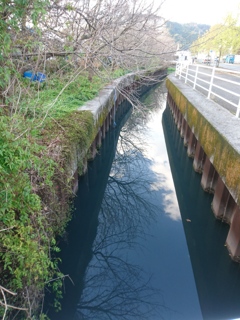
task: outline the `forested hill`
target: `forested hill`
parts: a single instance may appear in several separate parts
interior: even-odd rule
[[[182,23],[168,21],[167,23],[167,27],[171,35],[178,44],[179,42],[180,48],[178,48],[184,50],[189,49],[189,48],[192,43],[200,37],[207,31],[210,29],[210,25],[193,23],[180,24]]]

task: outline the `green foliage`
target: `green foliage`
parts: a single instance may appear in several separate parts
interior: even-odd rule
[[[0,249],[1,285],[5,285],[11,290],[18,293],[21,298],[21,291],[28,286],[35,286],[35,290],[43,290],[45,283],[51,279],[56,272],[57,260],[52,259],[49,253],[59,250],[55,245],[54,234],[52,227],[49,223],[47,214],[42,207],[42,202],[38,194],[39,189],[47,187],[52,188],[52,183],[56,165],[47,155],[46,148],[38,144],[33,138],[31,134],[31,123],[18,117],[14,117],[10,118],[2,115],[0,118],[0,142],[1,146],[0,153],[0,199],[1,203],[0,212]]]
[[[126,74],[130,72],[129,70],[125,70],[125,69],[120,68],[118,69],[117,69],[113,71],[113,76],[112,74],[113,78],[118,78],[125,75]]]
[[[85,102],[94,98],[102,87],[103,87],[104,83],[100,77],[93,77],[91,83],[85,74],[81,75],[76,78],[71,80],[71,75],[68,74],[61,78],[59,76],[52,79],[48,79],[46,85],[41,86],[37,83],[32,83],[31,88],[28,88],[30,95],[22,97],[22,100],[20,106],[21,113],[26,115],[30,118],[42,118],[46,113],[50,116],[56,118],[61,118],[82,106]],[[29,83],[27,79],[24,86],[28,87]]]
[[[71,182],[67,173],[67,164],[71,161],[73,146],[77,145],[80,150],[89,148],[93,137],[93,120],[91,112],[80,112],[76,110],[81,104],[95,96],[103,84],[100,78],[95,78],[91,83],[85,76],[80,76],[64,88],[65,79],[52,79],[45,85],[36,84],[22,78],[22,88],[25,87],[32,94],[21,96],[20,106],[10,118],[2,112],[0,119],[0,141],[1,145],[0,154],[0,199],[1,203],[0,214],[0,257],[1,285],[5,285],[9,289],[18,293],[18,299],[24,306],[25,302],[21,297],[25,287],[34,287],[35,292],[44,290],[45,283],[49,283],[56,295],[55,308],[60,309],[59,301],[61,297],[62,275],[57,270],[58,260],[54,260],[54,252],[58,251],[54,240],[56,235],[61,233],[67,223],[69,206],[67,197],[71,192]],[[56,103],[51,110],[44,109],[44,102],[50,103],[56,96]],[[42,118],[48,111],[49,115],[41,125]],[[60,280],[50,281],[54,277],[59,277]],[[15,104],[14,97],[11,97],[11,103]],[[28,108],[23,106],[28,103]],[[58,94],[62,89],[62,95]],[[32,98],[27,100],[27,96]],[[56,120],[52,120],[53,115]]]
[[[0,2],[0,67],[0,90],[5,88],[5,86],[9,83],[10,75],[14,74],[16,70],[13,60],[11,58],[11,54],[15,45],[15,40],[14,33],[18,34],[27,28],[27,23],[34,25],[34,32],[37,33],[38,31],[38,24],[39,20],[46,12],[46,8],[48,4],[48,0],[15,0],[13,1],[8,0]]]
[[[175,72],[176,67],[175,69],[175,67],[170,67],[167,69],[167,73],[170,74],[174,72]]]
[[[167,27],[171,35],[174,39],[180,46],[180,49],[185,50],[189,49],[192,43],[197,40],[199,36],[203,35],[210,27],[211,26],[203,24],[189,23],[183,24],[175,22],[168,21],[167,23]]]
[[[238,21],[238,17],[234,18],[232,15],[228,15],[223,23],[212,26],[208,31],[192,44],[192,49],[191,51],[196,53],[199,52],[204,52],[208,54],[210,50],[214,50],[219,57],[230,53],[234,54],[238,54],[240,51],[240,44],[239,35],[240,29]]]
[[[79,148],[79,152],[89,147],[95,132],[91,113],[77,111],[85,102],[94,98],[102,87],[110,80],[125,75],[128,71],[119,69],[104,75],[104,69],[100,75],[101,66],[95,67],[95,61],[90,61],[99,75],[95,77],[86,64],[84,55],[79,55],[77,60],[70,55],[47,59],[51,54],[43,56],[48,45],[44,40],[53,38],[42,37],[40,28],[50,1],[46,0],[5,0],[0,2],[0,138],[0,254],[1,285],[18,294],[7,302],[10,304],[31,309],[31,319],[39,319],[35,301],[40,301],[45,285],[49,286],[56,293],[55,307],[60,308],[59,301],[61,297],[62,275],[58,270],[58,262],[54,254],[59,250],[56,244],[55,237],[61,233],[68,221],[69,205],[68,199],[71,194],[71,176],[67,170],[69,161],[71,164],[73,147]],[[47,74],[47,81],[43,83],[29,81],[21,76],[25,70],[41,71]],[[59,49],[73,51],[73,35],[69,34],[62,42],[56,39],[56,47],[50,47],[54,51]],[[18,319],[30,318],[29,310],[23,315],[17,315]],[[66,3],[65,10],[72,11],[74,6]],[[0,315],[3,315],[4,307],[0,306]],[[90,72],[80,73],[81,68]],[[42,314],[40,319],[45,320],[46,316]]]
[[[78,146],[79,150],[83,151],[88,149],[92,142],[94,135],[94,127],[93,118],[91,112],[85,111],[83,112],[75,111],[70,113],[70,112],[63,117],[57,118],[57,122],[47,121],[44,127],[43,135],[42,140],[44,142],[49,143],[49,137],[50,135],[53,141],[57,139],[60,140],[61,146],[61,156],[62,158],[58,160],[58,169],[60,166],[63,170],[63,173],[67,169],[69,161],[71,161],[73,156],[73,150],[75,150],[75,146]],[[78,164],[81,166],[81,163]]]
[[[39,20],[43,19],[47,10],[48,0],[7,0],[0,2],[0,102],[3,107],[0,112],[0,199],[1,203],[0,212],[0,261],[1,285],[12,291],[18,293],[16,297],[8,298],[8,303],[17,306],[28,308],[33,305],[33,301],[40,301],[46,285],[54,292],[56,297],[54,304],[56,310],[60,308],[59,300],[62,294],[62,275],[58,270],[58,261],[55,257],[55,253],[59,250],[56,245],[55,236],[61,234],[68,220],[70,208],[68,200],[71,193],[71,177],[67,171],[68,163],[72,161],[72,146],[78,146],[79,150],[89,148],[94,134],[93,118],[90,112],[81,112],[75,111],[87,101],[93,99],[99,91],[109,80],[109,75],[91,77],[91,82],[87,73],[80,73],[73,67],[74,61],[69,57],[61,57],[43,62],[35,54],[43,47],[38,26]],[[46,83],[31,82],[21,76],[27,64],[33,69],[36,65],[48,75]],[[31,319],[47,319],[46,315],[39,316],[36,305],[31,312]],[[125,70],[120,69],[115,71],[113,78],[126,74]],[[18,319],[30,318],[29,312],[22,312]],[[0,305],[0,315],[4,315],[4,307]],[[71,51],[73,46],[67,45],[66,50]],[[73,6],[67,5],[66,9],[71,11]],[[23,57],[22,52],[32,55]],[[71,34],[67,40],[72,41]],[[31,296],[26,295],[30,290]],[[26,27],[32,25],[31,29]]]

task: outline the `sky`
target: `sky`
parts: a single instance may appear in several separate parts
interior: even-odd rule
[[[206,24],[213,25],[224,21],[224,19],[229,12],[236,12],[240,4],[240,0],[165,0],[165,1],[161,8],[160,13],[165,19],[176,22],[183,23],[195,22],[201,24]]]

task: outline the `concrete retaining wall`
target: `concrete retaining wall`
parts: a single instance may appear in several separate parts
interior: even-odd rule
[[[101,146],[101,142],[109,128],[114,122],[114,116],[117,109],[121,104],[121,102],[127,98],[131,97],[131,95],[136,93],[141,94],[141,91],[166,77],[167,71],[165,67],[163,67],[151,72],[145,72],[128,74],[122,77],[117,79],[100,91],[98,96],[94,99],[88,102],[83,106],[78,109],[79,112],[88,111],[92,113],[94,125],[94,133],[91,144],[84,150],[80,149],[77,145],[72,146],[72,155],[67,167],[68,167],[68,177],[74,177],[73,186],[73,191],[76,192],[78,185],[78,180],[79,164],[81,163],[84,167],[80,169],[83,174],[87,169],[87,161],[92,159],[96,156],[97,149]]]
[[[212,101],[208,100],[200,93],[195,91],[177,78],[173,74],[168,77],[166,82],[168,93],[168,103],[172,110],[175,121],[186,146],[188,155],[194,158],[193,162],[193,166],[196,171],[202,174],[201,184],[205,190],[214,193],[212,207],[215,217],[230,224],[230,228],[228,236],[226,240],[226,244],[233,259],[240,262],[240,158],[240,119],[238,119],[228,111]]]

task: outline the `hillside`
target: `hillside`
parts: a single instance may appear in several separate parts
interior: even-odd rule
[[[190,23],[182,24],[181,23],[168,21],[167,23],[167,27],[171,36],[173,37],[176,42],[180,45],[180,49],[185,50],[189,49],[190,45],[207,31],[210,29],[210,26],[205,24]]]

